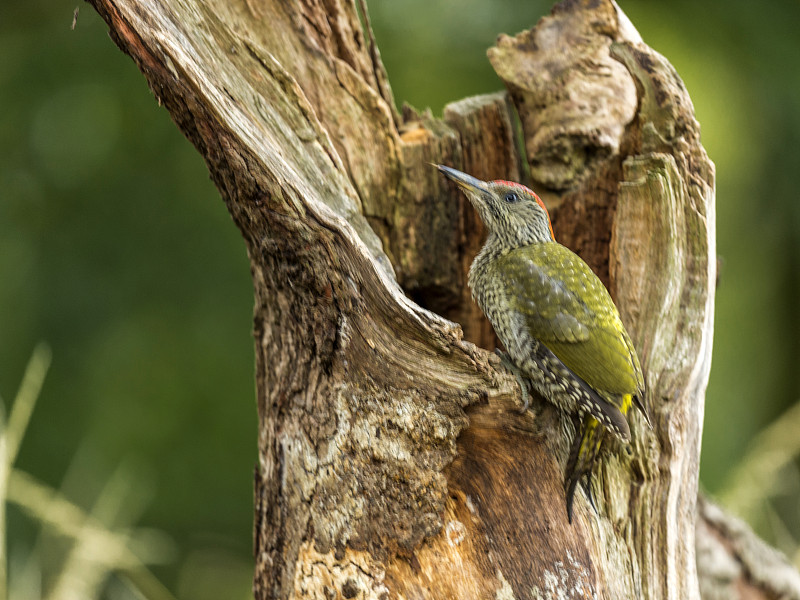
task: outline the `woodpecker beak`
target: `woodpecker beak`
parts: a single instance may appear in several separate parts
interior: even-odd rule
[[[489,191],[486,186],[485,182],[455,169],[441,165],[435,165],[439,171],[466,191],[470,191],[474,193],[478,193],[487,194]]]

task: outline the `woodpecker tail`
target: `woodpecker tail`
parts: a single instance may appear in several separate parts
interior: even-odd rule
[[[599,454],[606,430],[598,420],[588,415],[584,417],[582,429],[575,435],[566,468],[565,480],[566,505],[569,522],[572,523],[572,511],[575,491],[579,482],[581,482],[588,499],[593,508],[597,511],[592,492],[591,484],[592,472]],[[626,416],[633,402],[632,395],[624,395],[621,399],[620,412]]]
[[[584,418],[582,431],[576,432],[566,469],[565,486],[567,515],[570,523],[572,522],[572,513],[575,490],[579,481],[584,480],[584,489],[591,505],[596,509],[591,490],[591,475],[605,432],[598,420],[590,416]]]

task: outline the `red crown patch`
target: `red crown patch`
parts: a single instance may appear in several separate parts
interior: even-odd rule
[[[541,207],[544,211],[548,221],[548,225],[550,229],[551,235],[555,241],[555,239],[549,214],[549,213],[543,202],[535,192],[529,188],[519,183],[503,180],[494,180],[492,183],[520,189],[531,195]]]

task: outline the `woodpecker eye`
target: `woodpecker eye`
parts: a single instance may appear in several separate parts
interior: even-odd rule
[[[516,203],[519,199],[518,195],[514,192],[510,192],[505,195],[505,198],[504,198],[507,203]]]

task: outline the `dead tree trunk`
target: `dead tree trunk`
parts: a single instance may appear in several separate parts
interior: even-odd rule
[[[247,245],[254,282],[260,465],[256,475],[255,588],[256,598],[699,598],[695,550],[697,479],[704,396],[710,362],[715,271],[713,166],[702,149],[690,99],[671,65],[647,46],[613,1],[564,1],[532,30],[499,40],[488,56],[509,91],[450,104],[441,120],[409,110],[397,115],[363,2],[340,0],[90,0],[109,24],[114,41],[135,60],[159,101],[202,155]],[[481,242],[481,227],[464,200],[427,163],[447,163],[481,178],[521,180],[535,187],[551,208],[557,237],[587,260],[610,287],[642,359],[654,421],[652,431],[635,421],[631,453],[618,448],[600,469],[599,517],[579,498],[574,525],[567,524],[561,483],[566,451],[555,410],[538,401],[532,414],[520,415],[517,385],[493,357],[494,335],[467,295],[465,273]],[[517,114],[525,151],[515,145]]]

